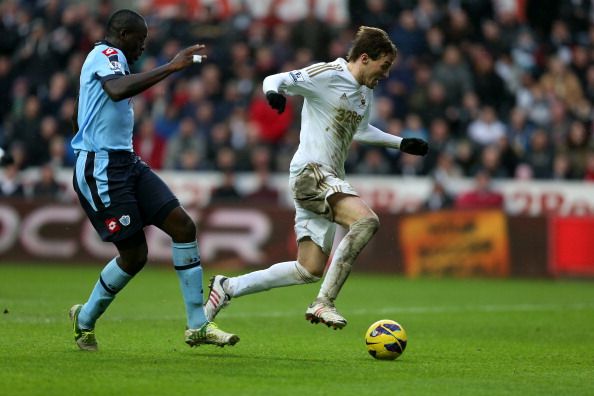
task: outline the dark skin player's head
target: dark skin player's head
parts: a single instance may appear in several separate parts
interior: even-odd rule
[[[131,10],[123,9],[115,12],[110,18],[107,24],[107,30],[105,39],[110,43],[123,52],[129,64],[133,64],[143,54],[145,41],[147,37],[148,31],[147,25],[145,19],[139,14]]]

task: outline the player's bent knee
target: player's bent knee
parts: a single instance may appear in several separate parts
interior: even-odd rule
[[[189,216],[185,216],[181,222],[180,220],[180,231],[183,237],[183,239],[192,241],[196,238],[197,230],[196,226],[194,222]]]
[[[191,242],[195,240],[197,231],[195,224],[189,216],[184,216],[177,221],[173,226],[168,228],[168,233],[172,238],[176,242]]]
[[[139,257],[137,259],[133,264],[136,269],[137,267],[137,271],[140,271],[145,266],[148,261],[146,254],[145,256]]]
[[[123,271],[132,276],[136,275],[139,271],[143,269],[147,262],[147,254],[142,252],[138,252],[141,254],[130,254],[120,255],[118,262],[118,264]]]
[[[195,241],[197,231],[195,223],[183,208],[178,206],[168,213],[163,221],[155,224],[158,227],[168,234],[173,240],[173,241],[182,243]]]
[[[143,232],[139,232],[126,240],[116,242],[115,244],[119,252],[118,264],[125,272],[131,275],[134,275],[144,267],[148,259],[148,247]]]
[[[365,217],[358,220],[351,225],[351,228],[355,228],[364,229],[370,233],[375,234],[379,228],[380,224],[379,219],[377,215],[373,214],[372,216]]]

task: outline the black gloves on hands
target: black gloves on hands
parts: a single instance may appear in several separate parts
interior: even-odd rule
[[[286,104],[286,99],[283,95],[273,91],[268,91],[266,94],[266,98],[269,104],[272,108],[277,110],[278,114],[280,114],[284,112]]]
[[[410,154],[423,156],[427,154],[428,150],[428,143],[422,139],[416,138],[403,138],[400,145],[400,151]]]

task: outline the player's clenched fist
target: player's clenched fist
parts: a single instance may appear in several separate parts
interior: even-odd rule
[[[423,156],[427,154],[428,150],[428,143],[422,139],[416,138],[403,138],[400,144],[400,151],[410,154]]]
[[[273,91],[268,91],[266,94],[266,98],[269,104],[272,108],[277,110],[278,114],[280,114],[284,112],[286,104],[286,99],[283,95]]]

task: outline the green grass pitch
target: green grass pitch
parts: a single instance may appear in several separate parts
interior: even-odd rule
[[[121,293],[98,324],[97,333],[100,349],[98,353],[80,352],[74,344],[66,310],[86,298],[99,273],[99,267],[55,267],[27,264],[0,266],[0,395],[15,395],[373,395],[594,395],[594,281],[428,279],[410,280],[394,276],[353,274],[343,289],[337,305],[350,322],[343,331],[334,331],[322,325],[312,325],[304,320],[305,307],[314,297],[319,285],[294,286],[236,299],[220,315],[217,321],[221,328],[238,333],[242,339],[236,346],[221,348],[206,346],[191,349],[183,343],[184,309],[174,270],[148,266]],[[367,354],[362,337],[370,323],[383,318],[395,319],[405,327],[410,341],[405,352],[397,361],[376,361]]]

